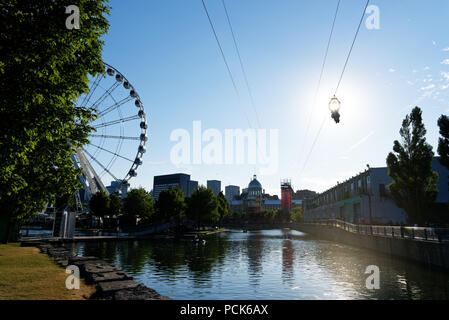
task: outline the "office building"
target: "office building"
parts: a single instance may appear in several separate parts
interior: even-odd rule
[[[122,180],[117,180],[119,181],[111,181],[111,182],[110,186],[107,186],[106,188],[110,195],[111,194],[119,192],[120,196],[122,199],[127,197],[127,193],[129,185],[129,184],[122,185]]]
[[[189,183],[189,191],[187,195],[188,196],[190,196],[194,191],[198,190],[198,181],[196,181],[190,180]]]
[[[231,203],[234,198],[235,197],[240,195],[240,187],[238,186],[233,185],[229,185],[225,187],[225,198],[227,199],[228,203]]]
[[[387,186],[393,181],[388,175],[388,167],[372,168],[368,169],[326,191],[306,200],[304,217],[305,221],[310,221],[318,219],[339,219],[358,224],[362,223],[381,224],[402,224],[406,223],[407,217],[403,209],[398,207],[390,195]],[[440,164],[439,157],[435,157],[432,163],[432,169],[437,172],[439,176],[438,185],[439,192],[436,201],[438,203],[447,203],[449,200],[448,184],[449,180],[449,170]]]
[[[213,191],[214,195],[219,195],[217,194],[221,192],[221,181],[217,180],[207,180],[207,188],[211,189]]]
[[[154,195],[154,200],[157,200],[159,195],[161,191],[169,189],[175,186],[179,186],[186,196],[189,195],[191,183],[190,185],[190,175],[181,173],[176,173],[178,174],[174,174],[155,176],[154,179],[153,191]]]

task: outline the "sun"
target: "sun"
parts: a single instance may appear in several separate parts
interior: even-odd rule
[[[363,97],[363,89],[355,84],[348,81],[347,83],[340,87],[335,96],[340,103],[339,112],[341,116],[341,121],[349,123],[362,119],[364,112],[362,95]],[[331,112],[329,109],[329,104],[334,97],[335,87],[332,91],[330,86],[327,86],[321,90],[315,106],[315,110],[321,119],[326,116],[331,117]]]

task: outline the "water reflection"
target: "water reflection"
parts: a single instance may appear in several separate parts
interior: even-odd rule
[[[293,262],[294,256],[294,249],[291,240],[284,240],[283,242],[282,253],[282,277],[283,281],[287,284],[292,285],[292,281],[294,278],[294,260]]]
[[[246,242],[247,248],[246,252],[247,258],[248,271],[249,281],[252,286],[256,286],[258,285],[263,273],[262,261],[263,253],[263,248],[264,242],[259,240],[260,234],[257,232],[250,232],[248,237],[248,241]]]
[[[154,240],[93,243],[78,243],[69,245],[73,251],[81,255],[93,255],[119,265],[138,280],[164,294],[176,299],[449,299],[449,275],[437,270],[429,270],[419,265],[395,259],[358,248],[315,239],[298,231],[267,230],[244,233],[240,231],[219,234],[208,237],[206,245],[194,245],[190,240]],[[365,285],[366,277],[364,273],[367,265],[377,265],[380,269],[380,290],[368,290]]]

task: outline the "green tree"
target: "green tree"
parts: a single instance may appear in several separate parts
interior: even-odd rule
[[[140,218],[142,222],[146,222],[150,220],[154,213],[154,204],[153,199],[149,193],[143,188],[141,187],[136,189],[132,189],[128,191],[127,196],[124,200],[123,207],[123,213],[130,219]]]
[[[294,207],[290,212],[290,219],[294,221],[295,222],[301,222],[303,220],[303,216],[302,207]]]
[[[221,226],[223,219],[229,215],[230,215],[230,211],[231,211],[229,203],[226,199],[222,192],[220,192],[217,196],[217,208],[219,216],[219,225]]]
[[[274,214],[274,210],[265,210],[263,213],[263,217],[264,221],[268,223],[272,223],[273,221]]]
[[[282,220],[283,216],[283,210],[281,209],[277,209],[275,210],[274,211],[274,219],[278,222],[280,222]]]
[[[245,217],[243,212],[238,210],[234,210],[233,212],[232,210],[232,218],[235,222],[236,219],[237,221],[240,220],[244,219]]]
[[[397,205],[406,211],[408,218],[408,223],[414,223],[423,224],[428,218],[427,208],[435,201],[437,194],[437,188],[438,174],[432,170],[432,163],[434,154],[430,145],[426,141],[425,137],[426,131],[422,119],[422,113],[419,107],[415,107],[411,112],[403,121],[400,131],[402,142],[394,141],[393,152],[390,152],[386,160],[388,168],[388,175],[393,179],[392,183],[388,186],[391,196]]]
[[[101,55],[103,44],[101,38],[108,30],[108,22],[105,16],[110,12],[104,1],[76,0],[48,0],[30,1],[2,0],[0,6],[0,105],[0,194],[1,218],[12,226],[43,209],[47,203],[56,203],[56,198],[71,196],[80,185],[76,178],[80,171],[75,168],[71,159],[72,149],[81,146],[87,142],[87,137],[91,129],[88,122],[95,118],[95,111],[82,106],[77,106],[77,98],[88,91],[88,75],[96,75],[104,71]],[[65,23],[68,16],[65,12],[65,7],[75,3],[80,9],[80,29],[67,30]],[[2,235],[3,243],[8,236],[9,229]]]
[[[179,225],[181,219],[184,218],[186,205],[183,191],[182,191],[178,185],[169,189],[161,191],[159,195],[156,204],[156,211],[159,219],[163,221],[167,221],[175,218],[176,223]]]
[[[437,151],[440,156],[439,162],[445,167],[449,169],[449,116],[442,115],[438,120],[439,132],[441,136],[438,142],[438,147]],[[436,222],[442,224],[447,224],[449,215],[449,203],[444,204],[436,204],[432,209],[432,222]]]
[[[108,211],[107,215],[112,216],[118,216],[121,212],[122,208],[122,204],[119,196],[115,194],[110,194],[109,197],[109,204]]]
[[[89,202],[89,207],[91,214],[92,214],[99,217],[103,217],[109,214],[110,199],[107,193],[102,190],[101,190],[96,193],[97,194],[92,195],[92,196]]]
[[[440,156],[440,163],[444,166],[449,169],[449,117],[443,115],[438,119],[439,132],[441,136],[439,139],[438,146],[438,153]]]
[[[200,227],[202,222],[208,222],[217,221],[219,217],[218,210],[218,203],[216,198],[212,190],[207,188],[201,185],[197,190],[192,193],[190,197],[187,198],[187,216],[191,219],[197,222],[197,226]]]

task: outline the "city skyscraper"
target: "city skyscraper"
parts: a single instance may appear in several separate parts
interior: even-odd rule
[[[225,197],[229,203],[231,203],[234,197],[240,195],[240,187],[238,186],[233,185],[229,185],[225,187]]]
[[[157,176],[154,177],[154,183],[153,187],[154,199],[157,200],[159,195],[162,191],[170,188],[175,186],[179,186],[184,193],[184,195],[188,196],[190,191],[190,175],[181,173],[176,173],[178,174],[173,174]]]
[[[207,188],[211,189],[214,193],[214,195],[219,195],[217,194],[221,192],[221,181],[217,180],[207,180]]]
[[[189,191],[187,195],[186,193],[186,196],[190,196],[192,193],[198,189],[198,181],[196,181],[190,180],[189,183]]]

